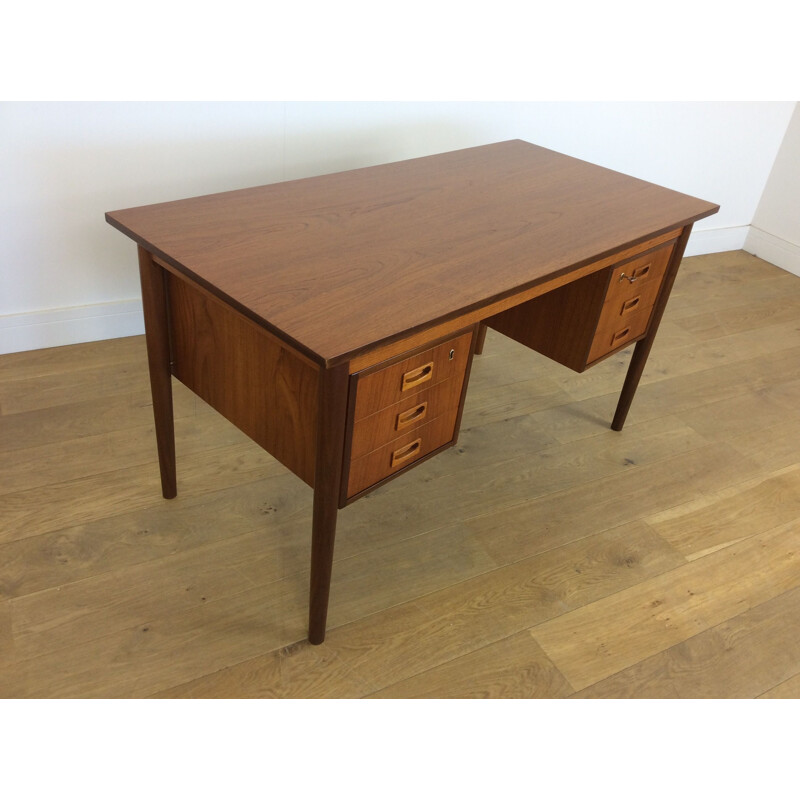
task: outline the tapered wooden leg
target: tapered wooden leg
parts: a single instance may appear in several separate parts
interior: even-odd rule
[[[163,269],[154,263],[150,254],[139,246],[138,253],[150,378],[162,490],[164,498],[176,497],[176,466],[168,323],[166,290]]]
[[[487,326],[484,322],[479,323],[474,352],[474,354],[478,355],[482,354],[484,346],[487,330]]]
[[[309,617],[309,641],[313,644],[323,643],[325,635],[336,527],[342,472],[349,372],[349,365],[345,363],[330,369],[322,369],[320,373],[319,400],[314,493]]]
[[[671,259],[664,277],[664,283],[654,307],[651,321],[647,336],[636,344],[626,376],[611,427],[615,431],[621,431],[625,421],[655,338],[656,334],[691,232],[692,225],[688,225],[684,229],[675,246]]]

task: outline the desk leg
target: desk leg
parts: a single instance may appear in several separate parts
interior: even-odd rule
[[[176,497],[176,466],[168,323],[164,269],[155,264],[147,251],[139,247],[138,252],[149,369],[161,480],[163,497],[168,499]]]
[[[664,284],[654,307],[649,330],[646,337],[637,342],[623,386],[611,427],[614,431],[621,431],[643,372],[651,349],[667,302],[691,232],[692,225],[688,225],[684,229],[676,244],[664,278]]]
[[[483,322],[479,323],[474,352],[474,354],[478,355],[482,354],[484,346],[487,330],[487,325]]]
[[[321,644],[325,639],[327,614],[342,471],[350,364],[346,363],[329,369],[321,369],[320,376],[313,518],[309,618],[309,641],[313,644]]]

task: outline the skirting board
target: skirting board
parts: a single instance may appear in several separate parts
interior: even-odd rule
[[[10,353],[143,334],[144,330],[141,299],[132,299],[123,301],[0,316],[0,354]],[[744,249],[757,255],[800,276],[800,248],[749,226],[738,226],[728,228],[701,230],[694,229],[686,250],[686,256]]]
[[[704,230],[695,228],[692,233],[686,247],[685,256],[703,255],[712,253],[743,249],[750,226],[744,225],[735,227],[708,229]]]
[[[784,269],[800,277],[800,246],[787,241],[751,225],[747,237],[742,249],[768,262]]]
[[[4,354],[142,334],[144,329],[141,299],[132,299],[121,301],[0,316],[0,354]]]

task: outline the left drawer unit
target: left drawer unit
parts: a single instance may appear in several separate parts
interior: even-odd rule
[[[343,505],[443,448],[452,445],[456,440],[472,354],[474,336],[471,328],[450,338],[401,355],[351,376],[350,403],[342,494]]]

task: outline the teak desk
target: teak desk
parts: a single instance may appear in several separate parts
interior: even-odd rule
[[[694,222],[719,210],[716,205],[520,141],[515,140],[352,171],[111,212],[105,218],[138,244],[147,345],[163,496],[177,495],[171,381],[173,375],[258,443],[314,489],[309,626],[309,641],[324,641],[337,510],[456,442],[473,353],[480,352],[487,325],[579,372],[636,341],[612,427],[621,430],[643,369]]]

